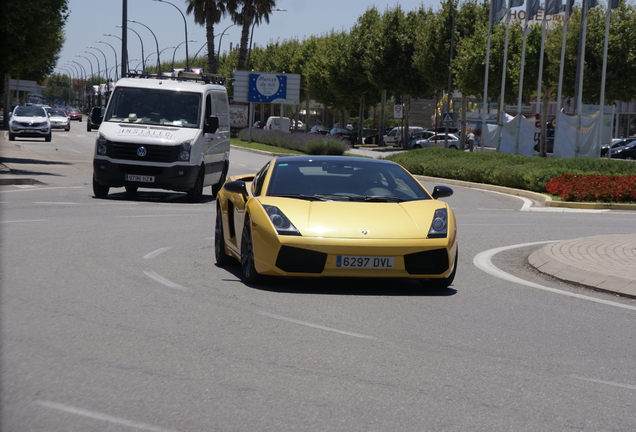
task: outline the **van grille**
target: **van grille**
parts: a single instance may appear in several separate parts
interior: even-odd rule
[[[168,163],[177,161],[179,153],[180,146],[163,146],[157,145],[135,144],[115,142],[110,141],[108,145],[107,155],[112,158],[125,160],[138,161],[153,162]],[[146,150],[146,154],[143,156],[138,156],[138,149],[142,147]]]

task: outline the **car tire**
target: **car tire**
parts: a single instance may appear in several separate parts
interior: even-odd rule
[[[65,131],[68,131],[66,132],[70,131],[70,123],[65,129]]]
[[[631,161],[635,159],[631,156],[627,156],[626,155],[625,160],[628,160]]]
[[[99,198],[103,198],[107,197],[110,188],[109,186],[105,186],[100,184],[93,178],[93,189],[95,197]]]
[[[225,163],[221,175],[221,177],[218,183],[214,185],[212,185],[211,189],[213,198],[216,199],[216,197],[226,180],[228,171],[228,165],[229,164]]]
[[[449,149],[458,150],[458,147],[454,145],[450,145],[449,148]]]
[[[255,268],[255,261],[252,237],[251,224],[250,216],[246,216],[245,222],[242,233],[241,244],[241,267],[243,278],[248,284],[255,284],[261,279]]]
[[[216,263],[220,266],[224,266],[230,264],[232,260],[231,256],[226,253],[226,250],[224,238],[224,232],[222,218],[222,213],[221,208],[219,204],[217,204],[216,217],[215,224],[214,247]]]
[[[430,289],[445,289],[449,287],[453,283],[456,273],[458,265],[458,251],[457,249],[455,259],[455,264],[453,269],[451,273],[448,277],[439,279],[428,279],[420,281],[423,287]]]
[[[10,133],[9,134],[9,141],[15,141],[15,135]]]
[[[79,120],[79,122],[82,122],[82,117],[80,117]]]
[[[202,201],[203,191],[203,183],[204,167],[202,166],[199,170],[194,186],[189,190],[187,192],[189,202],[194,203],[199,203]]]
[[[90,123],[87,122],[87,132],[91,132],[92,129]]]
[[[49,134],[45,136],[45,142],[51,142],[52,136],[52,132],[49,132]]]

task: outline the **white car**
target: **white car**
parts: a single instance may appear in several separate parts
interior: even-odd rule
[[[446,144],[445,134],[436,134],[428,138],[415,140],[410,142],[409,149],[425,148],[429,148],[434,147],[444,148]],[[454,149],[456,150],[460,148],[460,140],[457,136],[452,134],[448,134],[448,148]]]
[[[384,144],[387,146],[396,146],[400,145],[401,141],[401,136],[403,127],[395,127],[386,135],[384,135]],[[408,132],[407,140],[415,133],[425,130],[421,127],[409,127]]]
[[[62,129],[66,131],[70,131],[70,119],[67,115],[65,111],[58,109],[50,109],[48,111],[49,119],[51,124],[51,128],[58,129]]]
[[[9,123],[9,140],[14,141],[16,137],[43,137],[47,143],[51,141],[51,124],[47,113],[43,107],[39,106],[16,106],[12,114]]]

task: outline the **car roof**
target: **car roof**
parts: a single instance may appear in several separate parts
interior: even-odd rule
[[[302,155],[296,155],[294,156],[281,156],[274,158],[275,162],[278,164],[288,162],[314,162],[318,163],[323,162],[347,162],[352,164],[361,163],[374,163],[380,165],[395,165],[395,163],[387,160],[366,158],[353,158],[349,156],[327,155],[322,156]]]

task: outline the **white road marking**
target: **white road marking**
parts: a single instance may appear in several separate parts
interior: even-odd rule
[[[171,247],[164,247],[147,254],[147,255],[144,256],[145,259],[150,259],[154,258],[160,254],[169,250],[173,248]]]
[[[34,222],[41,222],[48,221],[45,219],[41,219],[43,220],[23,220],[5,221],[0,221],[1,224],[11,223],[15,223]]]
[[[631,310],[636,310],[636,306],[632,306],[574,293],[543,286],[517,277],[505,272],[493,265],[491,260],[494,255],[507,250],[542,244],[556,242],[554,241],[541,241],[507,246],[493,249],[482,252],[476,255],[473,260],[474,265],[485,272],[505,280],[515,283],[546,291],[580,299]]]
[[[201,216],[201,214],[162,214],[160,215],[141,215],[119,216],[115,217],[118,218],[148,218],[167,217],[174,217],[195,216]]]
[[[34,204],[43,204],[60,205],[76,205],[79,203],[71,202],[34,202]]]
[[[144,274],[156,281],[168,287],[184,291],[187,291],[187,288],[181,286],[169,280],[164,278],[155,272],[153,271],[144,271]]]
[[[611,209],[581,209],[558,207],[539,207],[533,206],[533,201],[527,198],[502,192],[497,191],[485,190],[482,191],[506,196],[519,199],[523,201],[522,208],[518,211],[527,212],[547,212],[570,213],[602,213],[611,211]]]
[[[574,378],[587,381],[603,384],[634,390],[636,390],[636,385],[633,385],[601,380],[584,377],[583,376],[571,375]]]
[[[261,311],[254,311],[258,314],[264,316],[297,324],[317,329],[324,330],[341,334],[354,337],[368,339],[375,339],[374,337],[366,335],[345,331],[337,329],[314,324],[307,322],[293,319],[269,313]]]
[[[39,187],[31,185],[12,185],[20,189],[15,190],[3,190],[2,193],[8,193],[28,191],[39,191],[45,190],[68,189],[81,189],[85,187],[81,186],[61,187]]]
[[[125,426],[131,428],[155,432],[176,432],[176,431],[146,424],[132,421],[96,412],[86,410],[63,404],[47,401],[36,401],[37,404],[49,408],[55,409],[69,413],[111,423]]]

